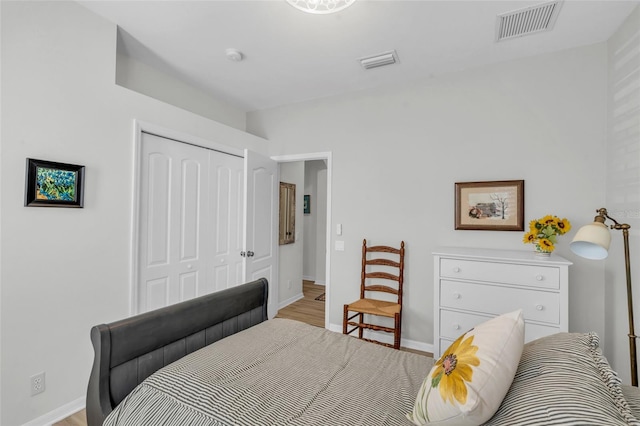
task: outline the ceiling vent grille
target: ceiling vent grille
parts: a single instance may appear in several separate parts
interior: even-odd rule
[[[553,28],[562,4],[562,0],[558,0],[528,7],[509,12],[504,13],[497,16],[496,31],[496,41],[500,41],[514,38],[549,30]]]
[[[393,51],[387,52],[377,55],[370,57],[359,59],[361,66],[365,69],[370,69],[393,64],[398,62],[397,54],[394,49]]]

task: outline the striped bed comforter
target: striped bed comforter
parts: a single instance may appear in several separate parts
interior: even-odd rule
[[[412,409],[418,389],[432,366],[433,359],[415,354],[393,350],[294,321],[273,319],[226,338],[189,355],[160,370],[138,386],[106,419],[104,426],[176,425],[410,425],[405,416]]]

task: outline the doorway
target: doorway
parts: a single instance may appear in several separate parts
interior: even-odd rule
[[[304,184],[300,191],[300,198],[302,202],[304,195],[309,195],[309,215],[302,214],[300,224],[296,226],[296,233],[302,233],[303,245],[308,245],[311,241],[315,249],[307,246],[300,249],[304,251],[303,256],[308,256],[306,270],[304,264],[299,279],[301,280],[311,278],[320,284],[324,284],[324,328],[330,329],[330,293],[331,289],[330,270],[331,210],[331,152],[319,153],[279,156],[271,157],[280,164],[297,162],[302,164],[303,168],[322,181],[322,185],[312,184],[313,179],[304,178]],[[279,276],[279,287],[284,288],[290,284],[283,271]],[[318,245],[317,235],[322,235],[323,241]],[[316,187],[313,192],[307,183]],[[317,232],[319,226],[323,232]],[[311,233],[315,238],[308,238]],[[309,267],[312,263],[314,268]],[[318,192],[317,187],[321,188]]]

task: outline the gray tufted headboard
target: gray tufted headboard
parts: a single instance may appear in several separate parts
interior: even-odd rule
[[[108,324],[94,326],[90,331],[95,354],[87,392],[86,407],[88,426],[100,426],[108,414],[142,381],[157,370],[184,356],[216,341],[267,320],[268,281],[262,278],[255,281]]]

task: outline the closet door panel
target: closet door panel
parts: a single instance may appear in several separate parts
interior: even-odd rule
[[[243,259],[240,254],[242,250],[242,228],[243,203],[242,199],[244,162],[242,158],[235,156],[212,151],[210,155],[210,180],[211,193],[210,222],[212,226],[212,231],[210,236],[213,246],[213,257],[209,277],[213,281],[212,286],[216,291],[236,286],[242,283],[242,275],[237,273],[238,270],[242,271]]]
[[[137,299],[137,312],[143,312],[172,304],[203,294],[207,276],[206,265],[210,258],[210,245],[203,236],[209,231],[208,223],[201,218],[207,217],[209,185],[208,173],[209,167],[209,150],[149,134],[143,133],[141,141],[141,156],[139,190],[138,244]]]

